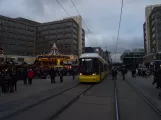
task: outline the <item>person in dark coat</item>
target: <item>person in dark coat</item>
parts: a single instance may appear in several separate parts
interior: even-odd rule
[[[28,72],[26,68],[24,68],[23,71],[23,79],[25,86],[27,84],[27,80]]]
[[[152,84],[154,85],[156,82],[157,86],[156,88],[160,88],[161,86],[161,79],[160,81],[161,75],[161,69],[159,67],[155,72],[154,76],[154,80]]]
[[[63,72],[60,68],[59,72],[60,78],[60,83],[64,82],[63,81]]]
[[[0,70],[0,84],[2,92],[3,94],[4,90],[4,82],[5,78],[4,71],[2,70]]]
[[[115,80],[117,79],[117,68],[114,67],[112,70],[112,79]]]
[[[122,66],[121,71],[122,77],[123,75],[123,80],[125,80],[126,68],[125,70],[124,66]]]
[[[11,78],[10,74],[9,69],[6,69],[4,73],[5,77],[4,82],[3,83],[4,91],[6,94],[9,90],[10,82]]]
[[[72,69],[72,71],[73,81],[75,79],[75,75],[76,73],[74,69]]]
[[[135,77],[136,69],[134,67],[131,72],[132,72],[132,77],[134,78]]]
[[[12,89],[11,93],[12,92],[15,90],[17,90],[17,81],[18,77],[17,72],[14,68],[12,71],[12,77],[11,75],[12,81],[12,85],[11,83]]]
[[[51,79],[51,83],[53,83],[54,82],[55,84],[55,79],[56,73],[54,69],[55,68],[51,68],[50,73],[49,71]]]

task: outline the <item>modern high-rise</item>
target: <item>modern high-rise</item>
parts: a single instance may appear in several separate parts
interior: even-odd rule
[[[148,54],[152,53],[152,42],[150,38],[150,23],[149,16],[152,11],[155,7],[161,6],[161,4],[156,4],[158,5],[150,5],[146,6],[145,11],[145,19],[146,25],[145,23],[146,28],[145,26],[146,32],[146,38],[145,36],[146,40],[146,54]]]
[[[146,55],[147,53],[147,46],[146,33],[146,22],[144,22],[143,27],[143,33],[144,45],[144,51]]]
[[[73,18],[78,24],[79,28],[78,29],[78,55],[80,56],[83,52],[85,45],[85,32],[83,28],[82,30],[82,18],[79,14],[79,16],[75,16],[69,17],[69,18]],[[64,18],[64,19],[68,19],[68,18]]]
[[[48,22],[44,23],[40,23],[23,18],[11,18],[3,16],[0,16],[0,48],[4,49],[4,54],[7,55],[14,55],[29,56],[33,56],[44,53],[48,53],[50,50],[54,42],[55,42],[59,50],[62,54],[71,55],[79,55],[83,52],[85,45],[85,32],[82,26],[81,20],[82,20],[81,16],[77,16],[60,20],[56,21]]]
[[[161,59],[161,56],[158,54],[161,53],[161,40],[160,42],[161,38],[161,6],[158,7],[155,7],[152,11],[149,16],[149,20],[150,32],[151,48],[153,53],[155,54],[156,59]]]
[[[84,51],[85,49],[85,31],[82,27],[82,53],[86,52]],[[80,49],[81,49],[81,48],[80,47]]]
[[[40,23],[25,19],[21,18],[11,18],[3,16],[0,16],[0,47],[4,50],[4,54],[9,55],[19,55],[26,56],[24,55],[30,56],[34,55],[35,46],[35,41],[37,40],[36,35],[36,26],[39,25],[40,25]]]
[[[53,43],[57,43],[56,44],[58,48],[60,53],[68,55],[78,55],[78,25],[73,18],[68,18],[70,19],[65,19],[57,21],[49,22],[40,24],[42,25],[38,27],[38,40],[36,42],[36,54],[47,53],[49,52],[51,47],[52,47]]]

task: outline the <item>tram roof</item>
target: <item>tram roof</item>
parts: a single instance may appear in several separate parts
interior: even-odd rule
[[[95,53],[86,53],[82,54],[79,58],[99,58],[103,60],[103,62],[107,64],[107,63],[99,54]]]

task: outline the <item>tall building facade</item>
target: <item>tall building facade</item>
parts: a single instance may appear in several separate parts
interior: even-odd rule
[[[144,51],[146,55],[147,53],[147,46],[146,33],[146,22],[144,22],[143,27],[143,33],[144,45]]]
[[[145,55],[144,49],[133,49],[133,50],[126,52],[125,50],[124,53],[120,56],[122,57],[120,57],[124,64],[130,67],[134,67],[134,65],[138,66],[138,64],[142,64],[143,62],[143,58]]]
[[[26,55],[30,56],[34,55],[34,47],[36,39],[36,26],[40,24],[40,23],[20,18],[16,18],[14,19],[3,16],[0,16],[0,45],[4,51],[4,54],[9,55]]]
[[[82,35],[85,35],[84,32],[85,34],[84,29],[82,31],[82,18],[79,14],[79,16],[75,16],[69,17],[72,18],[77,22],[79,27],[78,30],[78,55],[80,56],[83,52],[85,45],[85,36]],[[64,18],[64,19],[68,19],[69,18]],[[84,47],[83,45],[84,42]],[[84,38],[84,39],[83,40],[83,38]]]
[[[60,53],[68,55],[78,55],[78,27],[79,27],[77,23],[76,23],[74,19],[70,18],[68,19],[64,19],[62,20],[45,23],[42,23],[41,26],[38,27],[38,40],[36,42],[36,54],[47,53],[49,52],[51,47],[52,47],[53,43],[55,42],[58,48]]]
[[[145,24],[146,28],[146,33],[145,31],[146,35],[146,54],[148,54],[152,53],[152,43],[150,37],[150,23],[149,16],[152,11],[155,7],[161,6],[161,4],[156,4],[158,5],[150,5],[146,6],[145,10],[145,14],[146,26]]]
[[[4,50],[4,54],[7,55],[16,55],[29,56],[33,56],[44,53],[48,53],[54,42],[57,44],[59,50],[62,54],[71,55],[79,55],[83,52],[85,45],[85,32],[83,28],[82,29],[82,24],[81,20],[82,20],[81,16],[76,16],[72,18],[67,18],[62,20],[44,23],[40,23],[23,18],[11,18],[3,16],[0,16],[0,47]]]
[[[82,53],[86,52],[84,51],[85,49],[85,31],[82,27]]]
[[[151,46],[152,51],[155,55],[156,58],[154,59],[161,59],[161,57],[158,56],[160,56],[159,54],[161,51],[161,40],[160,42],[161,38],[161,6],[157,7],[155,7],[150,14],[149,17],[150,32]]]

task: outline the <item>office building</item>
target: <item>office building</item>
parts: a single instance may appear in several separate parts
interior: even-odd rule
[[[84,51],[85,49],[85,31],[82,27],[82,46],[81,50],[82,48],[82,53],[86,52]]]
[[[79,16],[74,16],[66,18],[63,19],[67,19],[72,18],[78,23],[78,55],[80,56],[83,52],[85,45],[85,32],[83,28],[82,30],[82,18],[79,14]]]
[[[35,44],[34,44],[37,39],[36,38],[36,25],[38,25],[41,23],[31,21],[26,19],[20,18],[14,18],[16,19],[6,17],[4,16],[0,16],[0,45],[4,51],[4,54],[7,55],[15,55],[30,56],[34,55],[34,50]]]
[[[146,42],[146,51],[145,49],[147,55],[148,54],[152,53],[152,43],[150,37],[150,23],[149,16],[154,8],[157,7],[161,6],[161,4],[156,4],[158,5],[150,5],[146,6],[145,11],[145,23],[146,21],[145,28],[146,33],[145,31],[146,34],[146,38],[145,36]]]
[[[143,63],[143,59],[145,55],[144,49],[133,49],[133,50],[126,52],[125,50],[124,53],[120,56],[122,57],[120,57],[123,62],[123,64],[124,64],[130,67],[135,67],[132,65],[136,65],[136,66]]]
[[[154,53],[155,59],[156,59],[160,60],[161,58],[159,54],[160,52],[161,54],[161,40],[160,42],[161,38],[161,6],[157,7],[155,7],[150,14],[149,17],[150,33],[151,45],[152,53]]]
[[[40,23],[23,18],[19,17],[20,18],[11,18],[3,16],[0,16],[0,47],[5,50],[4,51],[5,56],[6,55],[10,55],[33,56],[44,53],[48,53],[54,42],[56,43],[59,50],[62,54],[71,55],[79,55],[82,53],[85,46],[85,32],[81,24],[81,16],[68,18],[62,20],[44,23]]]
[[[78,25],[75,21],[74,19],[70,18],[69,19],[65,19],[57,21],[49,22],[40,24],[42,25],[38,27],[38,40],[36,42],[36,54],[47,53],[49,52],[51,47],[52,47],[53,43],[55,42],[58,48],[60,53],[67,55],[78,55]]]
[[[146,55],[147,53],[147,46],[146,33],[146,22],[144,22],[143,27],[143,33],[144,45],[144,51]]]

